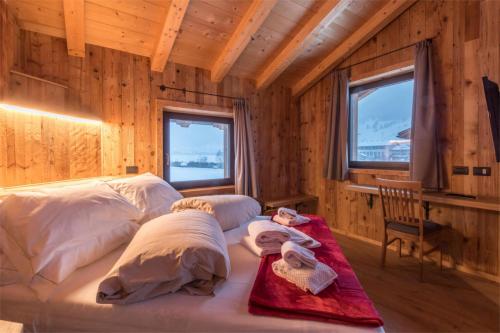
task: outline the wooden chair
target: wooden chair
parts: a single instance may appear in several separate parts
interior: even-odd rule
[[[424,219],[422,193],[422,186],[420,181],[405,181],[389,180],[377,178],[376,182],[379,190],[379,194],[382,207],[384,222],[384,234],[381,264],[382,268],[385,264],[386,252],[387,246],[399,239],[399,255],[401,258],[401,252],[402,240],[418,243],[419,247],[420,277],[420,281],[423,281],[423,257],[428,254],[438,249],[440,250],[440,266],[442,270],[442,252],[443,244],[441,238],[444,228],[440,225],[432,221]],[[424,241],[437,241],[438,245],[427,251],[424,251]],[[418,213],[416,214],[415,204],[418,204]]]

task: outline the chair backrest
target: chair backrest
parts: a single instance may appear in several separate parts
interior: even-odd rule
[[[377,178],[376,183],[379,189],[379,193],[384,219],[387,222],[394,222],[414,226],[418,226],[423,230],[423,217],[422,194],[422,185],[420,181],[408,181],[390,180]],[[415,211],[415,203],[418,203],[418,212]]]

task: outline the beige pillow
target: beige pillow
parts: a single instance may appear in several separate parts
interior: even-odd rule
[[[124,304],[137,302],[182,289],[192,294],[201,295],[212,294],[216,284],[228,277],[230,270],[230,262],[225,238],[216,220],[210,215],[204,212],[193,210],[188,210],[183,212],[168,214],[157,218],[143,225],[139,230],[114,266],[98,287],[97,302],[102,303]]]
[[[175,202],[171,208],[172,212],[177,212],[189,209],[197,209],[208,213],[214,216],[218,221],[223,231],[229,230],[235,228],[248,221],[254,218],[261,213],[261,206],[256,200],[250,197],[242,195],[212,195],[208,196],[204,196],[185,198]]]
[[[184,197],[169,184],[161,178],[149,173],[144,174],[132,177],[118,179],[107,182],[108,185],[128,200],[142,212],[143,216],[140,222],[143,223],[170,212],[171,205],[176,201]]]

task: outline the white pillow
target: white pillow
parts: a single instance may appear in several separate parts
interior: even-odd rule
[[[137,176],[109,181],[107,184],[127,199],[143,213],[142,223],[163,215],[169,213],[171,205],[176,201],[184,197],[164,180],[150,173],[146,173]]]
[[[190,209],[195,209],[204,211],[214,216],[219,223],[223,231],[233,229],[254,218],[261,213],[261,206],[256,200],[250,197],[242,195],[210,195],[208,196],[202,196],[186,198],[180,200],[174,203],[171,208],[172,212],[178,212]]]
[[[24,282],[36,291],[41,300],[46,300],[52,288],[78,268],[93,262],[131,239],[138,228],[137,222],[143,216],[138,209],[104,183],[99,182],[91,184],[32,192],[19,192],[7,196],[0,206],[0,243],[3,251],[21,275]]]

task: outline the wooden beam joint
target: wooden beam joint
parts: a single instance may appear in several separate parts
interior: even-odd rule
[[[213,65],[211,71],[211,80],[214,82],[218,82],[222,81],[252,39],[252,37],[259,29],[277,2],[277,0],[253,0],[252,4],[246,12],[221,53]]]
[[[299,55],[303,51],[303,47],[311,36],[323,29],[341,13],[347,7],[354,1],[352,0],[328,0],[321,5],[312,17],[308,19],[296,34],[284,47],[279,50],[272,60],[260,73],[256,79],[256,88],[263,89],[270,85]]]
[[[180,28],[189,4],[189,0],[172,0],[166,15],[164,23],[160,32],[156,46],[151,56],[151,69],[154,71],[163,72],[165,66],[173,48],[176,39],[180,31]]]
[[[65,24],[68,53],[70,56],[85,57],[85,29],[84,0],[63,0],[64,18]]]
[[[341,63],[344,59],[350,55],[360,47],[367,41],[386,26],[418,0],[391,0],[384,5],[359,28],[351,34],[336,48],[321,61],[314,66],[310,72],[293,85],[292,90],[292,95],[296,97],[303,93],[330,70]]]

